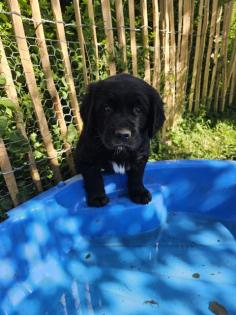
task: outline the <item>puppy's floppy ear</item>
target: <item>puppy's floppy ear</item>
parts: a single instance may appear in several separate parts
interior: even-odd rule
[[[164,105],[162,100],[159,94],[155,89],[150,86],[149,85],[148,93],[150,105],[150,108],[148,120],[148,130],[149,138],[153,138],[155,134],[158,130],[160,130],[164,123],[165,119],[164,109]]]
[[[83,99],[80,108],[80,112],[81,116],[84,126],[84,130],[88,132],[90,130],[94,127],[94,118],[93,120],[94,112],[95,97],[96,87],[97,83],[92,83],[88,85],[86,94],[83,97]]]

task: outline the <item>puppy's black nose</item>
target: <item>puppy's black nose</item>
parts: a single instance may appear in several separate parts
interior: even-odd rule
[[[115,131],[115,135],[122,140],[128,140],[131,136],[131,131],[127,129],[123,128],[124,129],[119,129]]]

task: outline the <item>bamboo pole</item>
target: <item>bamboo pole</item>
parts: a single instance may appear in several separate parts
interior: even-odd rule
[[[168,3],[166,3],[165,6],[165,23],[166,27],[165,36],[165,67],[164,65],[165,77],[164,96],[164,101],[167,105],[166,115],[167,117],[166,121],[165,126],[167,129],[170,127],[171,117],[172,112],[171,103],[170,96],[171,98],[170,91],[170,38],[170,19],[168,7]]]
[[[227,83],[226,90],[227,90],[230,84],[231,76],[233,75],[233,71],[235,74],[236,68],[236,37],[235,35],[234,41],[233,50],[232,52],[230,61],[228,65],[227,72]]]
[[[61,176],[57,157],[57,153],[53,145],[52,138],[48,127],[46,118],[43,109],[40,96],[35,77],[32,62],[31,62],[29,50],[27,44],[20,11],[19,5],[17,0],[8,0],[9,5],[11,11],[17,14],[12,14],[12,18],[16,39],[21,60],[25,75],[28,88],[34,107],[39,127],[42,137],[50,162],[53,172],[55,180],[57,181],[61,180]]]
[[[199,20],[198,21],[197,31],[197,35],[195,51],[193,69],[192,74],[192,78],[190,91],[189,104],[189,111],[193,111],[194,109],[194,98],[196,86],[197,71],[200,53],[201,37],[202,24],[202,20],[203,10],[204,0],[200,0],[198,15]]]
[[[217,14],[218,0],[213,0],[212,9],[211,22],[210,26],[210,30],[208,46],[207,51],[205,64],[204,75],[202,91],[202,95],[201,97],[203,101],[207,103],[208,84],[209,80],[210,66],[210,60],[213,47],[213,43],[216,25],[217,18]]]
[[[19,202],[17,197],[19,193],[14,174],[8,155],[3,139],[0,136],[0,168],[2,172],[5,182],[7,187],[14,206],[17,206]]]
[[[64,66],[65,74],[65,76],[69,91],[69,96],[74,120],[78,130],[80,131],[82,128],[82,121],[79,112],[79,105],[76,93],[75,86],[73,78],[71,66],[68,52],[64,26],[63,23],[62,14],[59,0],[51,0],[51,4],[54,17],[56,21],[56,27],[57,37],[59,41],[59,45],[61,53]]]
[[[119,46],[122,52],[122,61],[124,69],[124,72],[128,72],[127,61],[126,44],[125,27],[124,18],[123,5],[122,0],[117,0],[115,1],[116,11],[116,19],[118,35]]]
[[[195,12],[195,0],[188,0],[191,2],[189,3],[191,10],[190,27],[190,35],[189,45],[188,56],[187,61],[188,59],[188,67],[187,65],[188,69],[191,62],[192,62],[192,58],[191,57],[193,53],[194,50],[195,52],[193,45],[193,38],[196,33],[194,30]],[[187,89],[187,85],[186,83],[186,88],[185,93]]]
[[[102,11],[104,27],[105,31],[106,38],[106,42],[108,57],[108,63],[109,67],[110,75],[115,75],[116,73],[115,55],[114,42],[113,33],[112,22],[110,5],[110,1],[108,0],[101,0]]]
[[[191,0],[191,20],[190,35],[190,46],[192,46],[193,41],[193,37],[195,33],[194,30],[195,13],[195,0]]]
[[[177,72],[179,72],[179,67],[180,67],[179,63],[181,50],[181,42],[182,38],[183,20],[183,9],[184,5],[183,4],[183,0],[179,0],[178,3],[178,34],[177,45],[176,60],[176,64]]]
[[[84,82],[87,86],[89,84],[88,79],[87,72],[88,74],[86,63],[85,44],[83,32],[82,27],[81,14],[80,9],[80,5],[79,0],[73,0],[73,4],[75,12],[76,23],[78,36],[81,53],[82,58],[83,74]]]
[[[181,54],[185,53],[181,49],[181,45],[184,39],[183,28],[184,24],[183,19],[184,11],[183,13],[184,7],[184,5],[183,0],[179,0],[181,1],[178,1],[178,37],[177,41],[176,60],[176,93],[177,103],[177,107],[176,111],[179,112],[181,108],[182,104],[182,94],[183,96],[182,90],[183,88],[181,84],[182,83],[181,81],[183,74],[182,72],[183,64],[181,64]]]
[[[162,59],[163,67],[164,69],[165,55],[165,49],[166,37],[165,39],[166,33],[166,21],[165,17],[166,5],[166,0],[159,0],[160,12],[160,23],[161,27],[160,38],[162,50],[163,60]]]
[[[217,14],[216,28],[215,35],[215,43],[213,61],[213,67],[211,75],[211,80],[209,89],[208,98],[210,100],[212,100],[213,92],[215,84],[216,78],[216,73],[218,62],[218,57],[220,45],[220,26],[222,14],[222,7],[221,5],[218,9]],[[214,101],[214,111],[217,111],[218,104]],[[207,104],[207,108],[211,107],[210,106],[210,102]]]
[[[188,77],[189,71],[190,59],[190,55],[189,51],[191,51],[191,44],[192,46],[191,37],[191,30],[192,32],[191,23],[191,18],[193,18],[194,17],[190,14],[194,9],[194,2],[192,2],[188,0],[184,0],[184,7],[183,28],[183,37],[181,46],[183,51],[182,59],[183,67],[183,91],[184,95],[186,94]],[[184,100],[184,96],[182,101],[183,102]]]
[[[218,106],[219,100],[219,95],[220,87],[219,89],[220,83],[219,85],[220,81],[221,73],[222,69],[222,65],[219,61],[218,65],[218,69],[217,69],[215,85],[214,98],[214,112],[217,112],[219,108]]]
[[[169,76],[170,84],[170,93],[171,111],[172,109],[171,116],[171,124],[172,126],[177,116],[175,105],[176,97],[176,66],[175,68],[176,62],[176,49],[175,36],[175,32],[174,13],[173,0],[168,0],[167,6],[168,6],[169,15],[170,31],[170,72]]]
[[[92,0],[88,0],[87,2],[88,10],[88,15],[90,20],[92,35],[93,45],[95,56],[95,64],[96,70],[95,68],[96,76],[97,81],[99,78],[99,67],[98,63],[99,61],[98,44],[97,39],[96,28],[94,14],[93,4]]]
[[[46,83],[48,91],[51,97],[53,104],[53,108],[55,111],[59,125],[61,134],[62,136],[64,149],[66,150],[67,161],[72,174],[75,174],[75,167],[72,155],[71,149],[71,145],[66,141],[67,129],[66,123],[64,117],[63,110],[60,98],[55,85],[53,78],[53,72],[51,68],[50,61],[47,48],[43,26],[42,22],[40,9],[38,0],[30,0],[31,7],[32,13],[32,17],[34,21],[34,25],[35,29],[36,37],[39,49],[40,59],[42,64],[42,68],[46,79]]]
[[[170,49],[169,45],[170,29],[170,22],[169,15],[168,6],[166,3],[165,8],[165,23],[166,27],[165,34],[165,76],[166,86],[168,86],[167,92],[168,90],[169,92],[169,80],[170,62]]]
[[[10,100],[12,100],[15,105],[16,112],[16,125],[18,129],[26,140],[27,140],[28,144],[29,142],[25,128],[24,124],[23,117],[20,106],[18,100],[16,89],[14,85],[14,84],[10,68],[8,64],[4,48],[2,42],[1,37],[0,40],[0,74],[4,74],[4,76],[6,80],[5,89],[7,96]],[[42,191],[43,190],[40,178],[40,175],[36,165],[32,150],[29,143],[28,159],[29,159],[30,170],[32,179],[38,191]]]
[[[134,0],[128,0],[129,9],[129,13],[130,31],[130,36],[131,48],[132,66],[132,72],[134,76],[137,76],[138,72],[137,63],[137,52],[136,39],[135,20],[135,15]]]
[[[205,0],[203,16],[203,22],[201,31],[201,35],[200,48],[199,58],[197,66],[196,85],[196,89],[195,94],[196,94],[195,99],[195,106],[194,110],[197,111],[199,110],[200,102],[201,84],[202,70],[202,66],[205,48],[206,40],[207,29],[208,25],[209,15],[209,4],[210,0]],[[208,67],[210,66],[208,65],[207,65]]]
[[[150,56],[149,49],[148,30],[148,24],[147,5],[147,0],[141,0],[141,5],[142,23],[142,30],[143,40],[144,58],[144,70],[145,68],[144,80],[150,83],[151,79],[150,70]]]
[[[227,60],[228,50],[228,40],[232,15],[233,9],[233,1],[229,1],[231,2],[225,4],[224,7],[224,16],[223,20],[222,37],[222,47],[221,51],[222,63],[222,86],[220,95],[221,97],[219,108],[220,111],[223,112],[225,108],[225,104],[227,89],[228,84],[227,83],[228,79],[227,74],[227,66],[228,58]]]
[[[193,43],[194,23],[194,18],[195,1],[191,0],[187,2],[184,0],[184,9],[187,15],[182,18],[186,21],[182,23],[187,23],[185,28],[185,32],[187,28],[188,29],[187,34],[187,41],[186,50],[187,56],[184,63],[184,75],[183,92],[184,98],[183,96],[183,101],[187,104],[189,100],[189,91],[187,91],[188,87],[189,74],[192,78],[192,74],[189,70],[192,63],[192,54],[191,52],[193,48]],[[184,40],[184,35],[183,38]]]
[[[232,77],[231,82],[229,94],[229,104],[230,106],[234,106],[236,109],[236,60],[235,63],[234,69],[232,73]],[[234,101],[234,105],[233,103]]]
[[[184,108],[185,93],[187,82],[188,73],[189,59],[190,55],[189,52],[190,46],[189,41],[190,43],[191,23],[191,2],[188,0],[184,0],[183,3],[183,17],[181,31],[182,35],[180,41],[179,40],[180,47],[178,47],[178,51],[179,59],[177,62],[177,80],[176,84],[177,94],[177,110],[180,115],[183,112]]]
[[[159,33],[160,35],[160,31],[159,24],[160,26],[159,13],[159,7],[158,0],[152,0],[153,12],[153,31],[155,35],[154,36],[154,66],[153,79],[152,83],[153,87],[158,89],[159,91],[160,89],[160,85],[161,67],[161,61],[160,42],[160,38]]]

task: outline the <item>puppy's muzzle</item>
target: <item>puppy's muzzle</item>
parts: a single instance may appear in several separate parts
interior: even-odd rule
[[[129,140],[131,137],[131,131],[129,129],[123,128],[121,129],[119,129],[115,130],[115,134],[116,138],[120,140],[125,141]]]

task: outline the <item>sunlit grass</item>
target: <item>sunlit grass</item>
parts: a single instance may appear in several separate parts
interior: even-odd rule
[[[236,159],[236,112],[227,113],[222,116],[218,115],[209,115],[203,111],[199,116],[197,116],[190,114],[185,114],[179,124],[173,128],[167,138],[159,144],[157,139],[153,140],[152,148],[151,159],[187,159],[185,158],[194,159]]]

